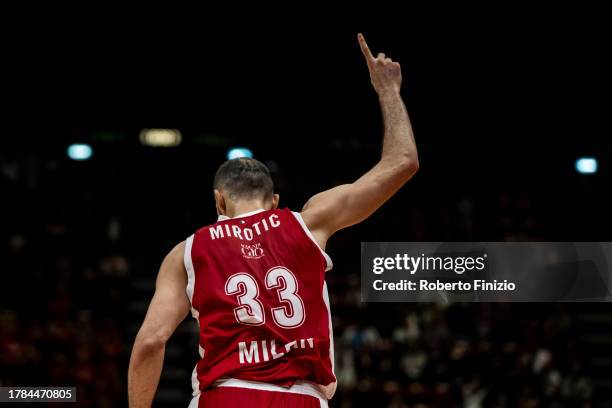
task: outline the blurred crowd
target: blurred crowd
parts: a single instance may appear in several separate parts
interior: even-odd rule
[[[482,408],[589,407],[594,393],[574,315],[561,304],[363,304],[359,297],[358,257],[352,256],[359,240],[344,232],[328,248],[337,266],[327,275],[330,289],[336,349],[336,373],[340,384],[332,407],[445,407]],[[125,406],[127,364],[134,333],[127,328],[134,324],[127,311],[132,292],[131,281],[136,277],[153,279],[155,269],[165,254],[157,248],[171,249],[169,243],[181,234],[188,235],[191,231],[158,231],[155,245],[146,257],[147,249],[134,249],[145,230],[131,231],[121,217],[102,208],[66,211],[45,203],[48,194],[35,188],[4,164],[1,180],[3,193],[10,197],[7,210],[2,212],[1,248],[2,282],[0,289],[0,386],[41,385],[77,385],[79,406],[114,407]],[[467,194],[443,206],[417,206],[405,212],[402,226],[412,240],[476,238],[485,227],[488,238],[503,240],[539,239],[540,221],[528,197],[501,192],[493,204]],[[478,205],[486,205],[492,215],[486,223],[478,218]],[[186,406],[190,391],[189,377],[185,377],[182,391],[185,399],[175,405]],[[374,222],[389,226],[394,220],[379,218]],[[82,201],[96,207],[95,200],[85,196]],[[194,359],[184,364],[192,367]]]
[[[60,253],[55,256],[42,256],[39,252],[31,250],[29,237],[14,234],[9,240],[9,252],[3,251],[3,285],[1,291],[2,302],[0,306],[0,386],[24,386],[28,385],[61,386],[77,386],[77,399],[80,406],[113,407],[124,405],[126,353],[129,348],[129,339],[125,331],[127,320],[124,316],[127,296],[129,264],[125,258],[119,255],[106,256],[92,260],[93,264],[88,266],[76,265],[76,260],[69,255]]]
[[[592,385],[582,363],[583,359],[571,318],[561,307],[544,305],[474,304],[457,304],[445,306],[431,304],[395,307],[388,304],[366,307],[360,306],[348,295],[335,297],[336,363],[336,373],[340,382],[338,406],[435,407],[588,407],[592,392]]]

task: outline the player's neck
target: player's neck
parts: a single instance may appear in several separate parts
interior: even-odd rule
[[[232,203],[228,203],[224,216],[225,215],[230,218],[233,218],[240,215],[256,211],[262,209],[268,209],[268,206],[265,205],[263,201],[243,201],[245,202]]]

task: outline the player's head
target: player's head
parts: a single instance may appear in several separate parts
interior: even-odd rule
[[[266,209],[276,208],[278,204],[279,196],[274,193],[274,188],[272,179],[269,170],[266,165],[257,160],[250,158],[239,158],[226,161],[219,168],[216,173],[214,181],[214,192],[217,210],[219,214],[225,214],[233,208],[242,204],[251,203],[256,206]]]

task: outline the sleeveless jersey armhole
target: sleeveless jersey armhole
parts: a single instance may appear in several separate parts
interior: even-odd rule
[[[185,242],[184,263],[185,268],[187,273],[187,283],[186,292],[190,303],[192,316],[197,320],[199,312],[193,307],[193,296],[195,284],[195,273],[191,254],[192,254],[193,241],[195,234],[193,234],[187,238]]]
[[[306,234],[316,246],[320,251],[326,262],[326,266],[325,273],[333,268],[333,263],[330,257],[320,246],[315,239],[313,235],[305,223],[300,213],[299,212],[291,211],[291,212],[297,220]]]

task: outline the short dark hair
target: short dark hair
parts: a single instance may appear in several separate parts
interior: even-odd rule
[[[225,161],[217,171],[214,180],[214,188],[228,192],[231,200],[261,198],[265,200],[272,198],[274,187],[270,172],[266,165],[255,159],[249,158],[239,158]]]

